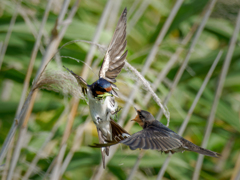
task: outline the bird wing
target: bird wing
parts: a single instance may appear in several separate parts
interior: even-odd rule
[[[111,118],[110,123],[112,131],[112,140],[109,140],[105,138],[104,141],[100,141],[100,138],[99,141],[99,145],[98,143],[94,143],[94,145],[89,145],[90,147],[97,148],[107,147],[117,144],[123,140],[131,136],[131,135],[118,124],[113,120]]]
[[[115,79],[120,72],[123,67],[125,63],[125,59],[127,55],[128,51],[124,51],[127,43],[126,38],[126,33],[127,9],[125,8],[121,15],[121,16],[117,24],[117,26],[110,44],[105,55],[102,65],[99,72],[99,76],[100,78],[104,78],[110,82],[115,84],[116,80]]]
[[[182,147],[182,143],[178,137],[177,134],[172,131],[165,128],[157,127],[158,128],[152,127],[148,127],[128,137],[123,140],[118,142],[116,141],[106,141],[109,143],[103,144],[99,144],[91,145],[90,147],[98,148],[102,147],[111,146],[120,143],[127,145],[131,148],[130,149],[134,150],[138,148],[143,149],[153,149],[167,152],[172,150],[177,149]]]
[[[161,130],[163,131],[159,131],[159,129],[150,128],[146,128],[134,134],[128,138],[121,141],[121,143],[122,143],[129,146],[131,148],[130,149],[134,150],[138,148],[143,149],[153,149],[163,151],[167,151],[177,149],[181,147],[182,147],[182,145],[181,140],[174,136],[176,135],[164,129]]]
[[[131,135],[118,124],[113,120],[111,118],[110,125],[111,123],[112,133],[112,137],[113,141],[115,141],[117,143],[120,141],[125,139],[129,137]]]
[[[76,74],[75,73],[64,66],[63,67],[71,73],[76,79],[78,83],[82,88],[82,91],[85,96],[87,92],[87,85],[88,85],[86,81],[81,77]]]

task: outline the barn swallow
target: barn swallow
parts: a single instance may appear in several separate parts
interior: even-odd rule
[[[130,135],[125,130],[112,120],[111,115],[118,113],[118,106],[116,101],[115,103],[115,97],[119,97],[116,91],[117,87],[115,84],[117,75],[119,74],[125,63],[125,59],[127,55],[128,51],[125,51],[126,45],[127,44],[126,37],[126,29],[127,13],[127,9],[125,8],[121,15],[119,20],[112,39],[109,45],[99,72],[99,79],[89,86],[86,81],[81,77],[76,74],[70,70],[66,68],[71,74],[75,77],[82,89],[83,94],[88,96],[89,102],[89,106],[90,112],[92,119],[96,126],[100,143],[106,143],[106,140],[111,141],[118,141],[124,139]],[[102,147],[101,150],[103,162],[103,166],[105,169],[105,153],[108,157],[109,153],[109,147]]]
[[[109,140],[107,144],[96,144],[90,147],[100,147],[109,146],[120,143],[124,144],[129,146],[131,150],[134,150],[138,148],[143,149],[152,149],[167,153],[169,153],[169,152],[173,154],[176,152],[191,151],[199,153],[208,156],[214,157],[218,157],[221,155],[220,154],[203,148],[196,145],[185,139],[155,119],[153,115],[150,113],[146,111],[142,110],[137,110],[136,108],[137,113],[136,117],[131,121],[133,121],[137,122],[143,129],[143,130],[136,133],[123,140],[118,142],[114,141],[110,141]]]

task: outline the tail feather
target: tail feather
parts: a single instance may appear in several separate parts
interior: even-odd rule
[[[219,153],[212,151],[209,150],[198,146],[183,138],[181,140],[184,146],[184,149],[189,151],[193,151],[206,156],[216,157],[217,158],[221,156]]]
[[[105,146],[107,147],[101,147],[101,153],[102,157],[103,167],[105,170],[105,155],[107,155],[108,157],[109,153],[109,146]],[[105,142],[105,138],[102,133],[100,129],[97,129],[99,139],[99,143],[102,144]]]
[[[207,149],[201,148],[203,147],[198,147],[198,148],[194,150],[194,151],[203,155],[214,157],[219,158],[221,155],[219,153],[212,151],[211,151]]]

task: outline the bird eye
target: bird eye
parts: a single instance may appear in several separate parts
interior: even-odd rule
[[[142,114],[139,114],[139,118],[142,119],[144,118]]]

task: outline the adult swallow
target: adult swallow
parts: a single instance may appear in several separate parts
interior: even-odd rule
[[[70,70],[66,68],[77,80],[82,89],[83,94],[88,96],[89,102],[89,106],[91,117],[97,128],[99,140],[100,143],[105,143],[108,141],[119,141],[129,136],[129,134],[125,130],[112,120],[110,116],[118,112],[117,104],[115,101],[115,97],[119,97],[117,93],[114,89],[118,89],[115,84],[117,75],[119,74],[125,63],[125,59],[127,55],[128,51],[125,51],[127,41],[126,40],[126,33],[127,9],[125,8],[121,15],[119,20],[112,39],[109,45],[99,72],[99,79],[89,86],[86,81],[81,77],[77,75]],[[103,162],[103,166],[105,169],[105,153],[108,157],[109,153],[109,147],[102,147],[101,150]]]
[[[150,113],[146,111],[142,110],[137,110],[136,108],[137,113],[136,117],[131,121],[133,121],[137,122],[143,129],[143,130],[136,133],[123,140],[118,142],[114,141],[109,142],[109,140],[107,144],[96,144],[90,147],[99,147],[110,146],[119,143],[121,143],[129,146],[131,150],[134,150],[138,148],[143,149],[152,149],[167,153],[171,152],[173,155],[175,152],[192,151],[208,156],[214,157],[218,157],[221,155],[220,154],[203,148],[196,145],[185,139],[155,119],[153,115]]]

